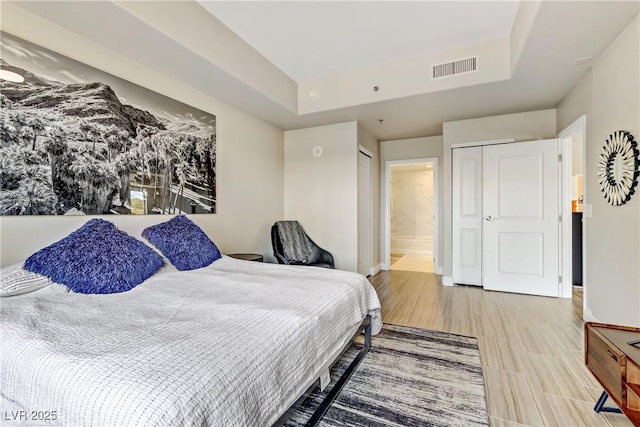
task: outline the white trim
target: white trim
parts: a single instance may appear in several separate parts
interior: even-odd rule
[[[403,164],[424,163],[428,162],[433,164],[433,222],[434,226],[433,231],[433,264],[442,270],[440,262],[440,255],[439,251],[440,245],[440,219],[439,212],[440,206],[439,195],[440,191],[439,186],[439,157],[423,158],[385,161],[384,204],[385,208],[385,222],[383,226],[384,236],[381,243],[381,255],[383,270],[389,270],[383,267],[391,265],[390,258],[390,224],[391,220],[390,209],[390,190],[391,166]]]
[[[369,216],[370,220],[369,235],[369,266],[368,268],[371,272],[371,264],[374,259],[374,250],[373,246],[374,242],[374,232],[373,228],[374,218],[373,204],[374,196],[373,191],[374,187],[373,176],[373,154],[363,146],[359,145],[358,151],[364,155],[369,158]],[[358,160],[358,178],[359,176],[359,158]],[[359,266],[359,258],[360,258],[358,253],[358,268]],[[358,184],[358,193],[360,189],[359,186],[359,181]],[[361,194],[357,194],[359,199],[360,195]]]
[[[383,271],[389,271],[390,267],[389,269],[389,264],[387,263],[380,263],[379,266],[380,264],[380,269]]]
[[[380,272],[381,270],[381,264],[378,264],[374,266],[370,269],[370,275],[373,276]]]
[[[592,322],[603,323],[594,316],[591,310],[585,307],[583,310],[583,320],[586,322]]]
[[[442,284],[443,286],[452,287],[454,286],[453,278],[449,276],[443,276],[442,279]]]
[[[360,145],[358,146],[358,150],[370,158],[373,159],[374,156],[372,152],[365,148],[364,146]]]
[[[443,267],[441,266],[437,266],[433,269],[436,270],[433,272],[437,275],[442,275],[443,273]]]
[[[560,182],[561,188],[560,211],[562,216],[560,260],[559,264],[562,281],[560,296],[564,298],[572,298],[572,287],[573,283],[572,270],[572,215],[571,208],[572,178],[572,142],[571,135],[581,131],[583,140],[583,170],[586,170],[586,115],[584,114],[558,133],[558,138],[560,142],[560,151],[562,155]],[[586,313],[586,295],[587,291],[586,286],[586,215],[583,214],[582,230],[583,242],[582,250],[583,266],[582,276],[583,280],[583,313]],[[583,206],[586,206],[586,179],[583,179]]]
[[[479,146],[492,145],[504,144],[511,143],[515,142],[515,138],[511,137],[512,138],[506,138],[493,140],[477,141],[458,143],[452,144],[451,147],[452,149],[459,148]]]
[[[573,220],[571,207],[572,183],[572,138],[568,137],[559,137],[559,152],[562,159],[559,164],[559,210],[562,220],[560,224],[559,247],[559,274],[561,277],[561,283],[559,289],[559,296],[562,298],[572,298],[572,286],[573,282],[572,269],[572,224]]]

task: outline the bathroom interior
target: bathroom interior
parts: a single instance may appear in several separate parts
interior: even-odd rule
[[[424,161],[420,162],[391,165],[390,184],[390,220],[391,270],[427,272],[434,272],[434,170],[434,161]]]

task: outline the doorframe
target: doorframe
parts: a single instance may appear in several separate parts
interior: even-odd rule
[[[373,161],[374,157],[372,152],[360,144],[358,147],[358,154],[362,153],[370,159],[369,168],[369,213],[370,221],[368,233],[369,233],[369,265],[368,267],[369,275],[373,276],[377,273],[376,268],[373,266],[374,262],[374,231],[373,192],[374,187],[373,182]],[[357,264],[359,267],[359,257],[360,249],[358,249],[358,257]],[[360,197],[359,190],[358,186],[358,197]]]
[[[572,216],[570,199],[572,186],[572,159],[571,134],[581,130],[583,137],[583,151],[582,155],[583,173],[583,207],[587,207],[587,182],[585,178],[586,164],[586,143],[587,129],[586,114],[583,114],[557,134],[562,155],[561,168],[561,213],[562,217],[561,240],[561,263],[562,288],[561,297],[566,298],[572,298],[572,231],[571,226]],[[587,289],[586,264],[587,247],[586,240],[586,222],[587,214],[583,211],[582,232],[582,254],[583,262],[582,266],[583,308],[583,313],[586,313]]]
[[[439,157],[422,158],[385,161],[384,201],[385,211],[384,238],[382,244],[381,253],[384,253],[384,261],[382,264],[382,270],[390,270],[390,257],[391,253],[390,246],[390,225],[391,221],[390,204],[391,174],[391,167],[395,165],[418,163],[428,163],[433,163],[433,257],[434,273],[442,275],[443,269],[440,263],[439,242],[439,230],[440,226],[439,205]]]

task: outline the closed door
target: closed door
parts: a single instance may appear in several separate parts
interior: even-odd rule
[[[371,158],[362,152],[359,152],[358,163],[358,272],[365,275],[370,275],[371,263],[372,241],[372,229],[371,190]]]
[[[453,279],[455,283],[482,286],[482,147],[453,149],[453,222],[454,226],[453,233]]]
[[[560,296],[559,277],[559,183],[558,141],[551,140],[524,142],[483,147],[483,176],[482,180],[483,217],[482,282],[485,289],[556,297]]]

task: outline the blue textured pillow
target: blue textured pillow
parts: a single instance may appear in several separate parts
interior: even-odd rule
[[[61,240],[31,255],[24,264],[24,269],[47,276],[55,282],[62,283],[75,292],[89,294],[102,294],[124,292],[133,288],[158,271],[164,264],[162,257],[142,242],[120,230],[113,223],[100,219],[93,219]]]
[[[204,267],[221,258],[221,254],[216,246],[198,226],[185,216],[177,216],[166,222],[148,227],[142,232],[142,236],[146,239],[162,252],[179,271],[190,270]]]

